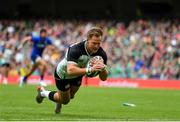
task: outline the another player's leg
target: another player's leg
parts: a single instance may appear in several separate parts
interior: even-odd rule
[[[19,86],[21,86],[25,83],[26,83],[29,76],[35,71],[39,64],[38,63],[34,63],[26,75],[20,78],[20,81]]]
[[[38,67],[40,74],[40,83],[39,81],[40,86],[47,86],[47,85],[44,81],[44,76],[46,69],[46,62],[43,60],[41,60],[39,61],[40,65]]]
[[[28,78],[37,68],[40,64],[41,57],[37,55],[33,56],[31,56],[31,60],[33,63],[30,69],[26,75],[20,78],[20,82],[19,86],[21,86],[25,83],[26,83]]]
[[[1,79],[3,84],[8,84],[8,75],[10,68],[10,64],[9,63],[5,63],[1,68]]]

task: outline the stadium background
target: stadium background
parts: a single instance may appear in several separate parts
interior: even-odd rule
[[[28,33],[35,35],[38,35],[38,31],[43,27],[48,29],[49,36],[53,39],[53,43],[60,49],[55,52],[45,52],[44,57],[52,63],[48,65],[47,75],[51,75],[58,61],[63,57],[68,45],[74,43],[72,42],[80,41],[85,38],[85,34],[90,27],[98,25],[103,27],[104,32],[103,43],[102,45],[105,49],[109,58],[108,63],[110,71],[109,77],[118,78],[130,78],[153,79],[175,80],[180,79],[179,56],[180,52],[179,48],[180,44],[179,42],[180,38],[179,29],[179,1],[175,0],[171,1],[167,0],[151,1],[150,0],[122,1],[116,0],[112,2],[110,1],[86,1],[80,0],[75,2],[71,1],[61,1],[56,0],[46,1],[20,0],[16,1],[6,0],[0,6],[0,15],[1,21],[0,25],[1,33],[0,37],[1,43],[1,52],[7,47],[3,46],[6,42],[10,42],[12,52],[18,46],[24,36]],[[29,53],[32,49],[27,46],[20,53],[16,53],[13,59],[11,75],[17,75],[19,71],[26,70],[20,67],[25,67],[29,63]],[[36,71],[34,75],[38,74]]]
[[[65,0],[67,1],[61,0],[37,0],[39,1],[33,0],[19,0],[15,1],[11,0],[7,0],[2,2],[1,3],[0,8],[0,12],[1,18],[5,18],[7,17],[12,18],[16,18],[23,17],[21,18],[29,17],[27,18],[38,17],[52,17],[56,18],[58,17],[62,19],[62,18],[81,19],[108,19],[113,18],[118,20],[122,20],[124,22],[130,21],[134,19],[145,17],[149,17],[151,16],[161,18],[170,18],[179,17],[179,1],[177,0],[133,0],[135,1],[127,0],[121,0],[105,1],[101,0],[95,1],[97,0],[87,1],[79,0],[75,1]]]
[[[49,61],[48,66],[48,70],[46,73],[46,82],[50,84],[54,82],[52,78],[52,73],[58,61],[64,56],[65,50],[69,44],[81,40],[85,38],[85,34],[90,27],[97,25],[103,27],[104,34],[102,47],[107,51],[108,59],[108,66],[110,71],[109,80],[105,82],[97,81],[97,79],[84,79],[83,86],[90,86],[120,87],[143,88],[180,89],[180,27],[179,23],[180,11],[180,0],[112,0],[114,1],[94,0],[89,1],[81,0],[72,1],[68,0],[15,0],[17,1],[7,0],[0,3],[0,52],[3,53],[5,43],[10,43],[12,51],[18,46],[22,38],[28,33],[32,32],[33,35],[38,35],[39,30],[43,27],[47,28],[49,36],[53,39],[53,43],[60,49],[55,52],[48,52],[44,54],[44,58]],[[12,84],[17,84],[19,72],[23,74],[30,63],[29,58],[31,48],[27,44],[23,49],[23,50],[12,57],[12,68],[10,72],[9,83]],[[180,119],[176,114],[168,112],[170,111],[174,111],[178,113],[176,98],[179,97],[176,93],[180,91],[171,91],[174,97],[170,103],[176,105],[168,110],[161,111],[167,114],[165,119],[161,116],[156,117],[157,113],[151,116],[147,116],[147,120],[157,119],[168,120],[175,120]],[[18,87],[1,85],[1,93],[7,90],[11,90],[5,94],[0,94],[2,100],[8,101],[7,96],[13,94],[12,89],[20,93],[21,91]],[[17,117],[11,115],[6,107],[1,106],[1,118],[8,120],[8,116],[11,120]],[[29,82],[33,84],[38,82],[38,71],[35,71]],[[158,92],[162,92],[163,93],[158,95],[165,101],[172,97],[171,95],[167,96],[167,99],[162,97],[169,91],[153,91],[154,95]],[[113,89],[120,94],[123,92],[131,96],[133,93],[128,90],[122,89]],[[129,117],[128,115],[119,119],[125,120],[127,116],[132,120],[139,120],[138,112],[137,111],[137,116]],[[17,118],[26,120],[28,117],[24,115]],[[135,91],[133,92],[143,98],[147,98]],[[119,120],[118,114],[114,112],[114,117]],[[33,88],[26,86],[24,87],[32,91]],[[141,100],[146,103],[149,99],[145,99]],[[143,115],[141,119],[146,116],[144,113],[139,113]],[[89,88],[90,92],[95,89]],[[81,93],[86,92],[84,88]],[[161,110],[161,107],[154,110]],[[39,116],[35,119],[36,120],[40,119]],[[5,101],[2,105],[6,106]],[[125,96],[121,96],[122,99],[125,98]],[[67,113],[72,110],[66,110]],[[108,117],[112,119],[113,115]],[[154,104],[157,102],[150,101]],[[28,119],[33,120],[33,117]],[[157,101],[161,103],[163,101]],[[62,116],[66,119],[66,116]],[[127,98],[128,100],[132,98]],[[50,120],[46,118],[45,120]]]

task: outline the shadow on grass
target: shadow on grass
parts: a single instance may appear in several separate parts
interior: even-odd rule
[[[48,113],[38,113],[40,114],[31,113],[30,117],[29,114],[25,114],[20,116],[14,116],[10,114],[7,115],[9,116],[2,116],[4,117],[0,119],[1,120],[3,120],[14,121],[12,120],[19,121],[17,120],[22,121],[55,121],[59,120],[64,121],[86,121],[90,120],[94,121],[99,120],[103,121],[104,120],[110,120],[108,121],[113,120],[113,121],[118,120],[127,120],[129,119],[121,118],[115,118],[103,116],[95,115],[80,114],[68,113],[54,114],[53,112],[52,114]]]
[[[114,118],[102,116],[97,115],[93,115],[81,114],[73,114],[67,113],[63,113],[60,115],[63,119],[63,116],[65,118],[69,118],[73,120],[74,119],[90,120],[113,120]]]

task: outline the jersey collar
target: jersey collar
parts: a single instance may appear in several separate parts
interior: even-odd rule
[[[90,57],[90,55],[87,49],[87,39],[84,44],[84,47],[86,52],[89,57]]]

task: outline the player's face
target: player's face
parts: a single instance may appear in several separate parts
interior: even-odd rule
[[[95,36],[91,36],[93,37],[89,39],[88,42],[88,46],[87,47],[91,54],[92,53],[96,53],[100,47],[101,41],[101,36],[97,37]]]
[[[47,33],[45,32],[41,32],[40,34],[41,38],[45,38],[47,35]]]

